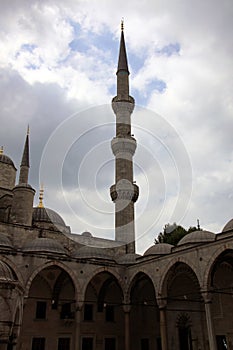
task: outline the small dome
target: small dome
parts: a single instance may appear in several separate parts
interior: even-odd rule
[[[9,266],[2,261],[0,261],[0,283],[7,282],[11,282],[15,280],[13,275],[12,271]]]
[[[201,230],[199,231],[194,231],[186,235],[178,242],[178,246],[188,244],[195,244],[202,243],[211,242],[215,240],[215,234],[209,231]]]
[[[224,227],[222,231],[223,232],[224,232],[228,231],[233,230],[233,219],[231,219]]]
[[[93,237],[91,233],[87,231],[84,231],[81,235],[85,237]]]
[[[9,238],[5,235],[1,233],[0,234],[0,249],[1,247],[5,248],[9,248],[11,249],[13,248],[12,243],[11,243]]]
[[[75,254],[75,257],[78,258],[86,258],[101,259],[105,259],[112,260],[112,255],[104,248],[89,246],[84,246],[80,248],[79,248]]]
[[[163,255],[170,254],[172,249],[173,245],[165,243],[158,243],[160,244],[155,244],[149,248],[145,251],[144,256],[155,255]]]
[[[142,255],[131,253],[127,254],[125,254],[118,257],[117,259],[117,263],[122,264],[133,264],[135,263],[137,258],[141,256]]]
[[[32,221],[33,223],[40,222],[51,223],[55,225],[60,225],[64,227],[66,226],[64,221],[60,215],[56,212],[51,209],[43,207],[37,207],[33,208],[33,216]]]
[[[61,243],[54,239],[46,238],[38,238],[26,243],[23,248],[23,251],[26,252],[36,253],[37,252],[50,253],[66,255],[66,252],[64,248]]]
[[[11,159],[11,158],[4,154],[0,154],[0,162],[6,164],[13,166],[15,169],[15,166],[12,160]]]

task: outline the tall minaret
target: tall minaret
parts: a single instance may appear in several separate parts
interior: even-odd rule
[[[115,240],[125,243],[126,247],[126,253],[135,253],[135,234],[134,211],[134,204],[138,198],[139,190],[138,186],[134,183],[133,174],[133,163],[132,159],[136,149],[136,140],[131,134],[131,115],[135,106],[134,99],[129,94],[129,73],[127,59],[124,36],[123,20],[121,26],[121,36],[117,74],[117,96],[114,97],[112,101],[112,107],[116,117],[116,137],[114,137],[111,143],[112,150],[115,157],[115,184],[111,186],[110,191],[111,197],[115,205]]]

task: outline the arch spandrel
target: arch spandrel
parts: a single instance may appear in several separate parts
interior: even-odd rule
[[[27,298],[28,297],[30,288],[34,279],[40,272],[49,267],[55,266],[60,268],[66,272],[68,274],[72,281],[75,289],[76,297],[78,300],[78,297],[82,294],[81,291],[80,283],[79,283],[78,279],[72,269],[68,267],[64,264],[60,262],[56,261],[57,262],[52,261],[41,265],[34,270],[31,275],[28,279],[26,283],[25,294],[25,298]]]

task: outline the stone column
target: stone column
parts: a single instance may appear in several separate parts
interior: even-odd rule
[[[168,350],[167,337],[167,330],[166,313],[166,301],[162,300],[158,300],[159,311],[160,315],[160,330],[161,342],[162,350]]]
[[[205,305],[205,310],[207,326],[208,338],[209,344],[209,348],[212,350],[217,350],[216,338],[213,321],[211,313],[211,303],[212,303],[210,295],[205,293],[203,296]]]
[[[125,318],[125,350],[130,350],[130,305],[124,305],[123,307]]]
[[[82,305],[81,303],[77,303],[76,306],[75,324],[75,344],[74,349],[77,350],[81,350],[81,332],[80,328],[81,324],[81,319]]]

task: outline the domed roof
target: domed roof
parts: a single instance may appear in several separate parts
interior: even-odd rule
[[[155,244],[149,248],[145,251],[144,256],[155,255],[163,255],[170,254],[172,249],[173,245],[166,243],[158,243],[160,244]]]
[[[231,219],[224,227],[222,231],[223,232],[230,231],[228,230],[233,230],[233,219]]]
[[[12,165],[15,169],[15,166],[12,160],[11,159],[11,158],[4,154],[0,154],[0,162],[5,164]]]
[[[43,207],[36,207],[34,208],[33,209],[33,214],[32,221],[33,223],[37,222],[41,222],[52,223],[55,225],[60,225],[65,227],[66,226],[64,221],[60,215],[58,213],[51,209]]]
[[[188,244],[193,244],[202,243],[211,242],[215,240],[215,234],[209,231],[201,230],[197,230],[199,231],[194,231],[186,235],[178,242],[177,246]]]
[[[0,233],[0,247],[9,248],[13,248],[13,246],[8,237],[2,233]]]
[[[9,266],[2,261],[0,261],[0,283],[3,282],[11,282],[15,280],[13,275],[12,271]]]
[[[29,242],[28,242],[24,245],[23,250],[25,252],[33,252],[31,253],[42,252],[60,254],[64,255],[66,252],[64,248],[61,243],[54,239],[46,238],[37,238],[33,240]]]
[[[77,258],[88,258],[101,259],[105,259],[112,260],[112,255],[104,248],[89,246],[86,245],[78,249],[74,256]]]
[[[135,263],[137,258],[141,256],[142,255],[131,253],[127,254],[125,254],[118,257],[117,259],[117,263],[122,264],[131,264]]]
[[[85,237],[93,237],[91,233],[87,231],[84,231],[81,235]]]

